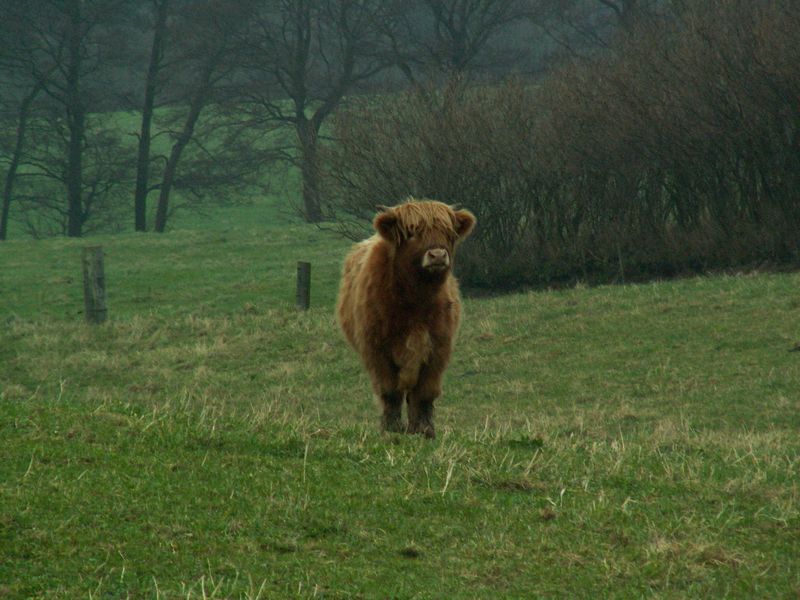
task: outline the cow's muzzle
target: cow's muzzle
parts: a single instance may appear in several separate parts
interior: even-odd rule
[[[435,272],[447,270],[450,265],[450,259],[448,251],[443,248],[432,248],[427,250],[423,257],[422,266],[426,270]]]

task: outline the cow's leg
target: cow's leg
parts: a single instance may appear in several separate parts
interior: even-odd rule
[[[430,439],[435,438],[435,430],[433,422],[433,406],[434,400],[420,397],[409,394],[408,403],[408,423],[407,432],[413,434],[421,434]]]
[[[373,388],[376,395],[380,401],[382,410],[381,423],[381,430],[391,432],[402,432],[405,428],[403,424],[401,412],[404,394],[397,387],[397,369],[390,360],[374,357],[369,366]]]
[[[402,420],[401,414],[403,398],[403,393],[399,391],[391,391],[380,394],[382,406],[381,430],[388,432],[401,432],[405,430]]]
[[[436,374],[422,371],[419,383],[408,395],[408,433],[421,434],[428,438],[435,439],[435,430],[433,421],[434,411],[434,402],[441,393],[441,373]]]

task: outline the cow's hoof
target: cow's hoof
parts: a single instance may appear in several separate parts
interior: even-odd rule
[[[418,424],[410,424],[406,431],[410,434],[419,434],[423,436],[428,439],[435,439],[436,436],[434,427],[432,423],[420,423]]]
[[[381,424],[381,431],[388,433],[402,433],[406,431],[406,427],[400,419],[382,419]]]

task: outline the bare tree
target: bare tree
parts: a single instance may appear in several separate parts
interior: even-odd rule
[[[772,0],[768,3],[733,0],[725,2],[673,2],[672,13],[651,13],[640,19],[632,30],[612,37],[610,52],[594,52],[590,60],[568,60],[538,85],[472,86],[448,96],[448,88],[368,99],[338,114],[333,124],[337,143],[326,152],[326,190],[339,216],[359,234],[377,198],[397,197],[406,191],[464,204],[476,212],[482,227],[460,261],[464,281],[489,285],[565,282],[574,279],[616,281],[743,265],[800,263],[800,105],[797,100],[800,89],[800,5],[794,0]]]
[[[243,50],[243,29],[250,20],[252,4],[238,0],[204,0],[185,4],[180,15],[180,24],[172,33],[172,41],[177,47],[174,71],[176,80],[184,84],[186,93],[175,100],[183,105],[183,115],[176,119],[177,126],[169,131],[173,143],[165,162],[158,189],[159,193],[154,230],[159,233],[164,232],[170,211],[170,196],[178,178],[178,168],[190,143],[195,142],[205,157],[213,156],[211,163],[200,160],[205,172],[201,180],[209,187],[241,182],[247,171],[243,166],[252,167],[248,153],[250,147],[219,144],[216,152],[202,135],[197,135],[200,118],[212,105],[218,114],[225,112],[216,110],[229,101],[236,92],[234,84]],[[237,136],[238,120],[234,118],[221,127],[214,122],[205,128],[204,136],[212,136],[222,128],[232,127],[225,135],[243,140],[245,136]],[[231,152],[247,155],[238,165],[230,157]],[[223,161],[223,157],[228,159],[221,168],[209,172],[208,168]],[[212,182],[209,176],[212,172],[219,176]]]
[[[600,49],[608,51],[613,48],[612,40],[621,33],[627,36],[632,35],[636,27],[645,20],[655,15],[669,13],[671,3],[660,0],[557,0],[542,4],[542,10],[529,13],[529,18],[563,49],[571,56],[579,56],[585,58]]]
[[[26,94],[18,104],[14,141],[8,157],[8,164],[4,183],[2,199],[2,208],[0,212],[0,240],[6,240],[12,199],[14,195],[14,188],[17,178],[18,171],[24,160],[24,149],[29,119],[33,103],[42,90],[44,84],[40,81],[34,81]]]
[[[324,122],[348,94],[389,65],[382,46],[384,39],[378,23],[387,15],[387,3],[377,0],[282,0],[275,2],[262,2],[248,32],[247,43],[250,49],[246,66],[246,80],[244,85],[245,109],[253,123],[271,127],[277,123],[292,128],[297,139],[296,150],[285,153],[284,158],[299,166],[302,178],[303,214],[309,222],[319,222],[322,218],[320,195],[318,150],[320,133]]]
[[[0,148],[3,162],[7,163],[2,194],[2,206],[0,210],[0,240],[5,240],[7,236],[10,209],[19,170],[23,163],[29,119],[36,100],[40,95],[53,71],[53,66],[38,66],[33,54],[34,40],[32,33],[24,24],[31,18],[28,12],[30,5],[25,4],[5,12],[1,34],[3,43],[0,53],[0,91],[1,120],[7,130],[14,132]]]
[[[151,0],[140,13],[150,48],[144,62],[144,86],[139,102],[141,117],[139,130],[134,197],[134,221],[137,232],[147,229],[147,199],[152,192],[158,192],[153,229],[164,233],[170,216],[178,209],[190,206],[199,210],[196,200],[212,197],[217,190],[225,189],[229,192],[251,182],[262,166],[254,163],[254,156],[265,158],[259,143],[242,131],[241,118],[231,106],[235,89],[233,83],[240,68],[243,36],[239,34],[249,21],[254,2],[247,0]],[[170,139],[167,151],[154,150],[154,140],[159,137]],[[175,203],[175,190],[188,193]]]
[[[49,89],[57,90],[56,95],[64,105],[68,130],[69,130],[67,176],[66,185],[69,220],[67,234],[72,237],[81,237],[82,215],[81,195],[82,189],[83,149],[85,129],[85,121],[87,109],[81,91],[84,56],[83,40],[86,34],[86,26],[83,21],[82,1],[78,0],[67,0],[65,4],[66,20],[65,36],[66,56],[62,69],[64,77],[62,86],[58,86],[54,82]]]
[[[97,76],[106,58],[103,53],[106,49],[104,34],[121,14],[119,10],[125,4],[125,0],[32,0],[24,3],[9,3],[4,8],[4,16],[13,27],[16,40],[24,40],[25,57],[18,56],[17,66],[23,65],[28,83],[28,92],[23,96],[19,111],[16,149],[6,179],[7,199],[10,200],[34,100],[40,95],[56,130],[63,124],[65,133],[63,137],[65,162],[62,180],[66,193],[67,235],[80,237],[87,214],[84,204],[84,152],[87,147],[87,115],[99,97]]]
[[[146,231],[147,198],[150,191],[150,169],[151,159],[152,125],[156,99],[160,86],[159,75],[163,69],[167,28],[167,18],[169,14],[170,0],[150,0],[150,6],[152,13],[152,40],[145,82],[141,113],[141,124],[138,139],[138,146],[136,170],[136,183],[134,193],[134,203],[135,231]]]
[[[428,77],[431,73],[449,75],[455,73],[463,75],[470,71],[499,66],[506,68],[519,60],[519,51],[507,45],[501,49],[493,48],[492,44],[506,37],[512,27],[532,14],[537,14],[541,11],[540,0],[415,0],[394,5],[393,18],[384,22],[384,28],[391,42],[391,48],[396,64],[410,81],[417,82],[422,74]]]
[[[36,118],[31,120],[28,135],[28,151],[26,155],[26,170],[19,178],[15,193],[17,208],[16,220],[20,220],[30,235],[36,238],[55,235],[68,235],[71,218],[68,205],[63,202],[63,191],[67,185],[69,158],[64,150],[70,131],[58,114],[37,111]],[[131,166],[134,156],[124,144],[114,116],[115,115],[92,115],[91,126],[87,128],[82,156],[80,222],[82,235],[94,232],[120,230],[123,221],[126,196],[131,182]]]

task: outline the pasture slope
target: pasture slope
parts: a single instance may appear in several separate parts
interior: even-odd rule
[[[177,230],[163,236],[125,234],[86,240],[8,241],[0,250],[0,598],[474,598],[797,597],[800,592],[800,435],[800,351],[799,274],[724,276],[639,285],[545,291],[466,301],[464,326],[438,409],[438,440],[399,435],[381,436],[366,377],[334,326],[333,305],[345,242],[303,225],[259,226],[257,221],[203,230]],[[81,323],[80,248],[91,242],[105,247],[110,321],[94,329]],[[312,310],[301,315],[292,308],[295,261],[312,261]]]

